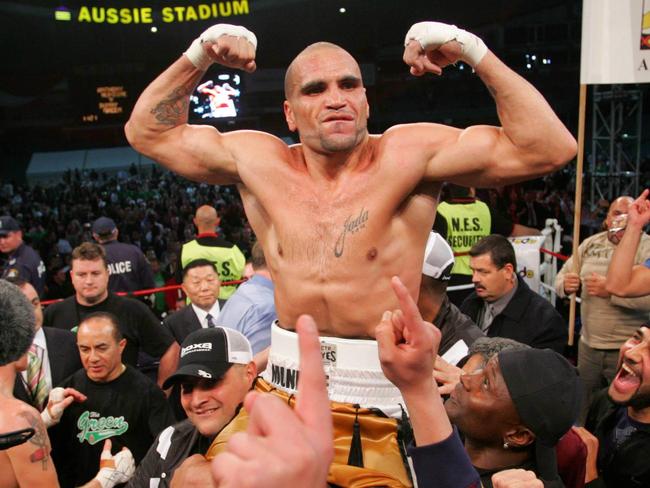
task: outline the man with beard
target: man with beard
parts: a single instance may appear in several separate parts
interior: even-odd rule
[[[597,394],[590,407],[587,418],[586,428],[596,436],[599,442],[599,446],[597,463],[600,480],[605,486],[634,488],[650,486],[650,464],[647,459],[650,448],[650,328],[644,324],[623,345],[620,350],[618,372],[610,386]]]
[[[603,225],[604,231],[587,238],[580,244],[577,254],[565,262],[555,281],[555,290],[560,298],[576,292],[581,298],[580,310],[581,328],[578,352],[578,370],[586,388],[587,397],[584,410],[581,416],[582,421],[593,395],[611,382],[616,374],[620,347],[640,324],[650,320],[650,296],[638,298],[623,298],[609,293],[605,288],[607,270],[612,256],[625,233],[625,218],[633,201],[630,196],[622,196],[612,201]],[[634,264],[641,264],[650,254],[650,237],[644,234],[635,251],[631,252]]]

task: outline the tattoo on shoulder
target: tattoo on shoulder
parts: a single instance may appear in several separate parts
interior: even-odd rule
[[[487,85],[487,88],[490,93],[494,99],[497,95],[497,91],[496,88],[490,85]]]
[[[188,96],[191,92],[191,89],[186,86],[180,86],[176,88],[155,106],[150,112],[160,124],[167,125],[178,125],[187,112],[188,102]]]
[[[25,419],[29,424],[29,426],[35,430],[35,434],[29,439],[29,443],[34,444],[36,448],[30,455],[30,462],[35,463],[41,462],[42,470],[44,471],[48,470],[49,449],[49,443],[47,433],[44,425],[38,416],[32,412],[28,411],[22,411],[19,415]]]
[[[338,258],[343,255],[345,244],[345,238],[348,233],[353,234],[366,227],[366,223],[368,219],[368,210],[364,210],[363,206],[358,215],[354,216],[351,215],[347,217],[343,225],[343,229],[335,244],[334,251],[334,255]]]

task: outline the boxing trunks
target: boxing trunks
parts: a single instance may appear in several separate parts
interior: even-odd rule
[[[376,486],[400,488],[413,486],[404,447],[411,441],[411,432],[399,390],[383,376],[378,358],[377,343],[372,340],[345,339],[333,337],[321,337],[321,350],[326,376],[334,429],[334,459],[330,467],[328,478],[330,485],[356,488]],[[256,391],[269,392],[294,406],[299,374],[299,358],[298,337],[296,333],[282,329],[275,322],[272,327],[272,339],[267,368],[255,386]],[[222,451],[233,430],[228,426],[214,441],[206,456],[209,460]],[[240,429],[246,423],[247,415],[243,408],[233,422]]]

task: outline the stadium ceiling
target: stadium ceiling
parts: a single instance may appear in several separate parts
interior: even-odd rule
[[[384,100],[393,93],[402,98],[408,96],[409,88],[402,82],[409,74],[401,60],[403,38],[410,25],[421,20],[436,20],[457,24],[485,35],[488,45],[502,47],[507,40],[502,27],[525,24],[529,26],[513,55],[522,62],[530,32],[552,21],[576,24],[582,0],[467,0],[460,2],[445,0],[55,0],[3,0],[0,4],[0,35],[4,46],[0,71],[0,142],[28,151],[126,144],[121,127],[136,97],[146,84],[178,57],[197,35],[212,24],[222,22],[244,25],[255,32],[259,41],[257,57],[258,71],[250,79],[260,80],[257,87],[248,86],[248,103],[257,105],[262,113],[275,115],[282,102],[281,89],[264,91],[260,86],[279,86],[283,70],[294,56],[309,43],[325,40],[339,44],[350,51],[372,73],[378,74],[376,91],[369,96]],[[128,95],[121,118],[116,116],[111,123],[86,124],[86,107],[97,106],[98,90],[123,86]],[[556,43],[555,50],[575,49],[576,29],[571,26],[572,33]],[[573,74],[548,77],[549,83],[567,83],[575,79],[576,67]],[[577,66],[576,60],[565,57],[567,66]],[[387,112],[393,106],[384,102]],[[384,119],[386,124],[396,121]]]
[[[145,70],[152,73],[174,60],[197,34],[215,22],[239,23],[253,30],[259,38],[258,67],[285,67],[290,59],[303,47],[312,42],[323,40],[339,43],[356,55],[367,60],[387,46],[399,46],[408,27],[418,20],[435,19],[473,28],[488,24],[505,24],[512,18],[554,6],[575,4],[576,0],[493,0],[454,2],[447,0],[242,0],[141,1],[97,0],[22,0],[0,2],[0,23],[4,47],[0,88],[14,95],[26,95],[38,92],[39,82],[66,75],[83,66],[127,66],[131,64],[146,64]],[[68,11],[68,20],[55,20],[55,16]]]

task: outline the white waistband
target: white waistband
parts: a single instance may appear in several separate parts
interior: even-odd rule
[[[377,343],[373,340],[345,339],[336,337],[320,337],[323,364],[328,383],[328,392],[330,400],[343,403],[357,404],[365,408],[378,408],[387,415],[398,418],[401,416],[403,401],[398,390],[383,374],[379,360]],[[298,337],[295,332],[283,329],[274,322],[271,331],[271,346],[267,368],[262,375],[265,380],[277,388],[291,394],[296,392],[299,373],[299,356]]]

